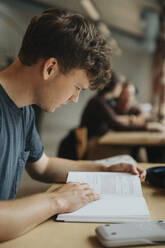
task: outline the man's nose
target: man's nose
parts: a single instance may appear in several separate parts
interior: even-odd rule
[[[76,103],[78,102],[79,98],[79,94],[75,96],[73,96],[73,102]]]
[[[70,100],[72,102],[77,103],[79,99],[79,93],[78,93],[74,95],[73,95]]]

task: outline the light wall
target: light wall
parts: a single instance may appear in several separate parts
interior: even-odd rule
[[[122,55],[120,56],[113,56],[112,59],[113,66],[117,71],[122,73],[123,74],[130,80],[135,84],[138,90],[138,100],[141,102],[150,102],[152,91],[152,74],[153,54],[151,53],[133,49],[131,50],[127,47],[121,47],[122,51]]]

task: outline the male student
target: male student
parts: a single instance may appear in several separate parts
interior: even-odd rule
[[[55,214],[60,213],[71,212],[99,198],[87,184],[73,183],[69,183],[49,193],[47,192],[20,199],[14,200],[22,174],[26,164],[26,169],[32,178],[45,182],[53,183],[58,182],[65,182],[68,171],[125,171],[145,177],[145,173],[142,169],[128,164],[121,164],[106,168],[103,165],[90,162],[75,161],[49,157],[45,153],[34,124],[34,114],[30,104],[36,104],[43,109],[49,112],[54,112],[56,108],[69,102],[77,102],[80,91],[89,88],[99,88],[102,82],[108,81],[110,76],[110,50],[107,46],[104,40],[98,33],[94,26],[88,22],[85,18],[77,14],[70,14],[62,10],[54,9],[50,9],[41,14],[34,17],[29,25],[24,37],[18,58],[14,63],[5,70],[0,73],[0,241],[8,240],[24,234],[39,224]]]

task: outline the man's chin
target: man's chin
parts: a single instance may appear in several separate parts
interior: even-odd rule
[[[56,112],[54,111],[59,107],[55,107],[53,108],[52,108],[48,110],[46,111],[50,113]]]
[[[57,108],[58,107],[55,107],[51,108],[53,107],[50,108],[42,107],[42,111],[43,110],[49,113],[53,113]]]

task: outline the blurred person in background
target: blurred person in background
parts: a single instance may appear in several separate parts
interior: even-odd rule
[[[118,99],[117,98],[116,109],[116,113],[120,115],[123,115],[123,122],[125,117],[125,121],[128,125],[128,130],[132,131],[136,130],[157,131],[164,131],[164,125],[163,125],[157,121],[153,121],[152,115],[151,112],[151,108],[152,108],[150,104],[148,104],[149,109],[146,110],[143,106],[143,104],[138,103],[136,97],[138,91],[135,86],[131,83],[126,81],[123,85],[121,93]]]
[[[119,115],[123,115],[123,121],[125,117],[126,124],[130,125],[135,126],[135,128],[139,126],[140,127],[144,127],[146,123],[146,121],[150,119],[150,115],[145,112],[140,106],[140,105],[137,101],[137,100],[136,96],[138,91],[137,90],[136,88],[131,82],[127,81],[123,83],[123,84],[121,93],[117,100],[116,105],[116,113]]]
[[[136,100],[136,93],[137,91],[134,85],[130,83],[121,81],[121,77],[117,73],[113,72],[110,82],[106,86],[103,90],[99,90],[95,96],[91,99],[90,99],[85,108],[82,115],[81,120],[80,127],[86,127],[88,131],[88,139],[101,136],[110,130],[121,131],[140,131],[144,130],[153,131],[164,131],[164,126],[157,122],[149,122],[150,115],[143,111],[137,103]]]
[[[103,90],[99,90],[95,96],[88,102],[82,114],[80,126],[82,127],[86,127],[88,131],[88,139],[101,136],[110,130],[121,131],[128,131],[149,130],[153,130],[162,131],[163,127],[160,123],[148,122],[149,116],[137,105],[136,100],[136,90],[134,85],[127,82],[123,83],[119,74],[113,72],[110,82],[106,86]]]

